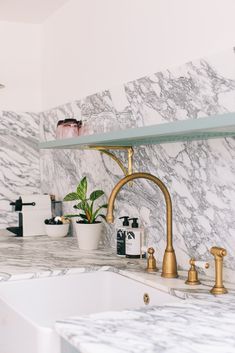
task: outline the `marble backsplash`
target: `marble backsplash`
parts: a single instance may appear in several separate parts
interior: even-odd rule
[[[178,261],[180,268],[188,268],[188,260],[191,255],[199,259],[210,259],[209,248],[214,245],[225,247],[229,251],[225,261],[226,269],[226,277],[231,279],[231,274],[235,268],[235,138],[221,139],[135,147],[134,170],[152,173],[164,181],[169,189],[173,204],[173,222],[174,242]],[[235,59],[234,48],[211,58],[206,58],[130,82],[45,112],[41,113],[40,138],[44,140],[54,139],[56,122],[60,119],[73,116],[84,121],[90,128],[90,133],[122,129],[184,119],[195,119],[222,113],[235,111]],[[74,190],[82,176],[87,175],[91,187],[103,188],[108,196],[114,186],[123,175],[116,163],[106,156],[94,151],[54,150],[41,150],[41,179],[42,191],[53,193],[60,199],[69,192]],[[134,181],[133,187],[125,186],[116,199],[116,226],[120,215],[139,217],[150,244],[156,246],[158,259],[162,259],[163,251],[165,247],[165,206],[163,197],[155,185],[144,180]],[[114,246],[115,232],[115,225],[108,225],[104,242],[104,246]],[[72,205],[64,203],[65,212],[72,211]],[[125,158],[124,154],[120,152],[120,157]]]
[[[39,193],[40,187],[39,153],[38,145],[39,133],[39,114],[25,113],[18,114],[14,112],[1,111],[0,114],[0,140],[1,138],[0,152],[1,156],[0,161],[0,229],[4,229],[8,226],[16,226],[18,221],[18,215],[14,212],[9,204],[12,201],[16,200],[20,195],[24,194]]]

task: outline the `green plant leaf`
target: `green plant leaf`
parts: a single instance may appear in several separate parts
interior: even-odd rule
[[[105,220],[106,220],[106,216],[102,214],[99,214],[94,218],[92,223],[96,223],[94,222],[98,219],[97,218],[101,217]]]
[[[94,201],[92,201],[90,205],[90,209],[91,219],[93,216],[93,209]]]
[[[104,195],[104,191],[102,190],[95,190],[91,193],[89,198],[87,198],[87,177],[83,177],[85,178],[82,178],[77,187],[76,192],[73,192],[65,196],[64,201],[72,201],[76,200],[79,201],[75,206],[74,204],[74,209],[82,211],[83,212],[78,215],[68,215],[68,217],[79,217],[85,222],[90,223],[94,223],[97,217],[101,216],[101,217],[105,218],[105,216],[103,215],[99,215],[100,210],[103,208],[107,208],[107,204],[104,204],[100,206],[94,211],[94,202],[99,198]]]
[[[87,189],[87,179],[85,176],[80,182],[78,186],[77,187],[77,198],[83,201],[85,201],[86,197]]]
[[[108,207],[108,204],[104,204],[100,206],[99,205],[99,209],[106,208]]]
[[[99,211],[103,208],[107,208],[108,206],[108,204],[104,204],[100,206],[99,206],[94,213],[95,217],[97,215]]]
[[[93,191],[90,195],[90,200],[93,201],[97,200],[97,199],[103,195],[104,195],[104,191],[100,190],[97,190]]]
[[[95,218],[101,217],[106,220],[106,216],[102,214],[100,214]]]
[[[88,202],[87,203],[85,211],[87,218],[88,222],[91,223],[92,223],[93,214],[92,209],[93,211],[93,201],[90,206]]]
[[[83,210],[85,206],[85,202],[83,201],[80,202],[76,205],[73,206],[73,208],[81,210]]]
[[[71,201],[78,200],[78,196],[77,193],[73,192],[68,194],[64,197],[64,199],[62,200],[67,201]]]
[[[79,214],[75,215],[77,214],[67,214],[63,216],[66,218],[80,217],[79,216]]]
[[[103,208],[107,208],[108,205],[106,204],[102,204],[104,205],[99,206],[93,214],[92,216],[91,223],[94,223],[97,217],[98,218],[100,216],[102,216],[105,220],[105,216],[101,214],[99,214],[99,211]]]
[[[87,220],[87,216],[84,214],[79,214],[79,217],[83,219],[83,220]]]

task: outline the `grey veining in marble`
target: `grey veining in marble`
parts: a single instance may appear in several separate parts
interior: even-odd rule
[[[16,280],[68,275],[76,273],[99,271],[114,271],[124,276],[131,278],[155,288],[169,293],[185,300],[174,304],[141,309],[100,313],[69,318],[65,318],[56,324],[56,329],[59,334],[81,352],[97,353],[154,352],[205,353],[216,352],[233,353],[235,346],[234,330],[235,314],[235,287],[231,284],[226,284],[230,294],[219,297],[212,296],[209,292],[213,282],[203,279],[203,285],[191,287],[184,285],[186,273],[181,273],[178,279],[168,280],[161,277],[159,273],[149,274],[144,271],[146,260],[134,260],[119,258],[109,250],[101,250],[89,252],[80,251],[77,246],[76,239],[68,237],[55,240],[47,237],[39,237],[17,238],[9,236],[7,232],[0,231],[0,281]]]
[[[4,280],[26,278],[32,278],[42,276],[61,275],[75,271],[81,272],[98,270],[102,265],[106,271],[110,267],[115,267],[120,270],[129,268],[129,263],[128,259],[121,259],[116,256],[112,249],[108,249],[93,251],[80,251],[75,237],[67,237],[59,239],[50,238],[46,236],[28,237],[13,237],[10,232],[0,230],[0,281]],[[145,261],[141,262],[140,260],[132,263],[130,267],[131,271],[142,271],[145,265]]]
[[[225,277],[231,279],[235,269],[235,177],[235,138],[168,144],[152,146],[142,146],[135,149],[134,170],[152,173],[160,178],[166,183],[172,197],[174,222],[173,227],[175,248],[180,268],[188,269],[188,258],[194,256],[199,259],[210,259],[209,250],[212,245],[224,246],[228,251],[228,255],[225,259]],[[91,129],[91,133],[129,127],[139,126],[184,119],[194,119],[235,110],[235,51],[231,49],[209,58],[205,58],[171,69],[148,76],[74,102],[43,113],[41,117],[41,140],[54,139],[56,121],[66,116],[72,116],[84,119]],[[64,195],[73,190],[82,176],[87,175],[92,188],[97,187],[104,189],[107,196],[123,174],[118,166],[106,156],[94,151],[53,150],[55,151],[41,151],[41,178],[43,192],[53,193],[61,200]],[[139,217],[147,235],[148,243],[157,247],[157,256],[161,261],[165,245],[165,204],[160,191],[151,183],[141,180],[134,183],[133,187],[125,187],[118,196],[116,203],[116,217],[128,214],[133,217]],[[105,246],[114,246],[115,226],[107,226],[107,232],[104,241]],[[72,204],[64,203],[65,212],[72,211]],[[124,154],[120,153],[121,158],[125,158]],[[213,275],[212,270],[207,273]]]
[[[138,118],[138,125],[151,125],[160,122],[189,119],[194,119],[235,110],[235,105],[234,101],[235,95],[235,74],[234,53],[232,48],[230,52],[226,52],[212,58],[207,58],[193,62],[190,62],[181,67],[160,72],[148,77],[144,77],[140,79],[125,85],[126,94],[132,110]]]
[[[218,353],[222,352],[227,353],[233,353],[235,349],[234,327],[235,317],[235,304],[233,295],[222,299],[212,298],[204,300],[203,296],[200,298],[188,300],[181,303],[129,311],[101,313],[68,319],[63,321],[57,322],[56,327],[58,333],[81,352],[98,353],[102,353],[106,352],[113,353],[140,353],[144,352],[151,353],[169,353],[173,352],[182,353]]]
[[[23,113],[19,114],[12,112],[6,112],[4,111],[0,113],[1,124],[0,127],[0,139],[1,143],[0,150],[0,165],[1,169],[0,176],[0,229],[8,227],[6,226],[16,225],[18,220],[18,215],[12,212],[9,202],[13,201],[23,194],[39,193],[40,184],[39,157],[38,143],[39,135],[39,117],[37,114],[29,113]]]

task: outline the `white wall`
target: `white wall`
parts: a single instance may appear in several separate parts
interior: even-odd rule
[[[27,111],[38,111],[62,104],[88,95],[124,82],[167,68],[178,65],[195,58],[225,49],[234,45],[235,22],[233,18],[235,11],[235,0],[230,0],[70,0],[40,25],[0,22],[0,82],[5,84],[6,88],[0,91],[0,110]]]
[[[234,45],[235,21],[234,22],[235,0],[74,0],[70,0],[43,24],[43,108],[49,108],[96,92],[165,68],[171,67],[199,57],[225,49]]]
[[[42,87],[42,70],[41,31],[41,26],[37,25],[8,22],[0,22],[0,83],[3,83],[6,87],[0,90],[0,110],[13,111],[40,111],[42,107],[41,101]]]

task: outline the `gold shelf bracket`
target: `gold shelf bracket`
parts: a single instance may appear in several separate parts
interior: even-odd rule
[[[133,173],[133,159],[134,151],[132,147],[130,146],[89,146],[88,149],[93,150],[99,151],[104,154],[105,154],[111,158],[118,164],[124,175],[125,176],[129,175]],[[127,151],[127,167],[122,163],[124,162],[112,152],[109,151],[111,150],[122,150]]]

